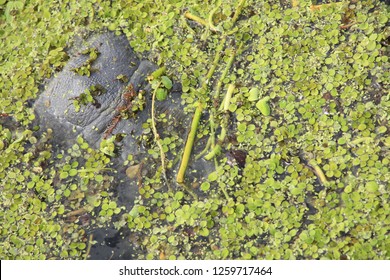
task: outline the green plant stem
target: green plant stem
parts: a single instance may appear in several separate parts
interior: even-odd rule
[[[210,135],[215,135],[215,124],[214,115],[213,113],[210,113],[209,124],[210,122]],[[211,148],[214,148],[215,146],[215,138],[210,136],[211,140]],[[212,112],[212,110],[210,111]]]
[[[176,181],[179,183],[183,183],[184,182],[184,178],[185,172],[187,168],[191,153],[194,142],[196,135],[196,133],[202,113],[203,108],[203,104],[199,103],[195,111],[191,126],[191,129],[187,138],[187,139],[182,159],[180,167],[178,173]]]
[[[233,51],[233,52],[229,58],[229,59],[225,68],[217,84],[216,90],[214,96],[214,97],[218,98],[219,95],[222,87],[223,81],[226,77],[233,63],[236,56],[236,54],[240,49],[242,46],[242,42],[237,50],[238,51]]]
[[[202,102],[199,102],[198,106],[195,111],[194,116],[192,121],[190,133],[187,139],[180,167],[178,172],[177,179],[177,183],[183,183],[186,169],[187,168],[194,140],[196,135],[196,131],[199,123],[204,105]],[[206,76],[206,81],[202,85],[200,89],[200,94],[205,95],[207,91],[209,81],[214,73],[217,66],[221,57],[221,51],[226,41],[226,37],[224,37],[217,48],[217,52],[212,64]]]
[[[309,164],[313,169],[315,173],[319,179],[321,183],[325,186],[328,184],[327,178],[326,177],[322,170],[317,164],[314,160],[310,160],[309,163]]]
[[[232,24],[234,25],[240,15],[245,4],[246,0],[241,0],[238,5],[236,9],[235,13],[232,20]]]
[[[226,112],[228,111],[230,105],[230,101],[233,93],[235,89],[235,85],[234,84],[230,84],[228,88],[227,92],[224,98],[224,100],[222,104],[223,104],[223,111]]]
[[[184,17],[188,19],[192,20],[208,28],[212,31],[215,32],[220,31],[214,26],[213,21],[213,17],[216,11],[219,7],[221,3],[221,1],[219,1],[216,6],[210,13],[207,21],[197,16],[192,14],[188,11],[184,13]]]
[[[197,160],[203,156],[207,152],[211,145],[211,138],[209,138],[204,149],[197,155],[195,156],[195,160]]]
[[[213,158],[220,153],[221,149],[221,144],[225,139],[227,132],[226,128],[228,123],[228,116],[229,115],[225,114],[225,117],[221,125],[221,132],[218,138],[219,138],[218,144],[204,157],[207,161]],[[227,112],[229,107],[232,94],[234,92],[235,86],[234,84],[230,84],[226,93],[223,104],[224,112]],[[211,136],[210,136],[213,140],[215,138]]]
[[[227,75],[234,61],[237,52],[241,49],[242,45],[242,43],[241,43],[237,51],[234,51],[231,56],[230,56],[226,66],[217,84],[217,86],[216,90],[213,95],[214,98],[218,98],[220,91],[222,87],[223,81]],[[213,107],[210,112],[210,128],[211,148],[215,150],[215,123],[214,118],[215,114],[215,110]]]
[[[153,72],[152,74],[148,76],[148,80],[151,81],[158,78],[164,74],[166,70],[166,68],[167,67],[163,66]]]
[[[184,15],[181,16],[181,21],[184,26],[191,34],[195,34],[196,33],[188,24]]]
[[[192,14],[188,11],[184,13],[184,16],[189,19],[194,21],[206,27],[208,27],[208,22],[205,20],[197,16]]]
[[[190,133],[187,139],[180,167],[178,173],[176,181],[179,183],[183,183],[186,169],[187,168],[193,145],[194,140],[196,136],[197,129],[202,113],[204,105],[201,101],[195,111],[194,116],[192,121]],[[206,76],[206,80],[203,84],[200,90],[201,96],[206,94],[209,81],[214,73],[217,66],[219,62],[221,56],[221,52],[226,42],[227,38],[226,33],[222,38],[217,48],[215,57],[211,66]],[[232,27],[240,15],[246,0],[241,0],[237,6],[236,11],[232,20]],[[193,15],[187,12],[183,15],[187,18],[195,20],[207,26],[207,22],[200,18]]]
[[[220,43],[216,49],[216,54],[214,58],[213,62],[206,76],[206,83],[203,84],[201,90],[202,88],[202,93],[205,93],[207,89],[208,84],[218,65],[219,61],[221,57],[221,53],[224,46],[226,42],[226,36],[225,36],[221,39]]]
[[[240,52],[243,45],[242,41],[237,50],[232,53],[222,74],[217,84],[217,87],[215,92],[213,95],[214,98],[218,98],[220,91],[222,87],[223,81],[226,77],[233,63],[236,56],[236,54]],[[212,151],[207,155],[206,159],[210,159],[214,157],[220,150],[220,147],[215,146],[215,126],[214,117],[216,113],[214,108],[212,108],[210,112],[210,134]],[[230,105],[230,100],[232,93],[235,89],[234,85],[230,85],[224,99],[226,100],[220,105],[225,108],[224,104],[229,103]],[[226,101],[227,97],[228,96],[229,96],[228,101]]]
[[[196,131],[199,123],[204,105],[202,102],[199,102],[198,106],[195,111],[191,126],[190,134],[188,135],[183,155],[180,167],[178,172],[177,179],[177,183],[183,183],[185,174],[188,164],[191,153],[194,140],[196,135]],[[213,63],[208,72],[206,76],[206,82],[202,86],[200,90],[200,94],[203,95],[207,92],[208,82],[212,76],[218,64],[219,60],[221,56],[220,52],[223,48],[226,41],[226,36],[221,41],[219,46],[217,49],[217,53],[214,59]]]
[[[210,29],[210,30],[214,31],[218,31],[216,27],[214,25],[213,21],[213,17],[216,11],[217,11],[221,4],[221,0],[219,0],[216,6],[210,13],[208,19],[208,25]]]
[[[210,160],[216,156],[221,152],[221,145],[219,144],[217,144],[208,154],[203,157],[207,160]]]
[[[196,200],[198,200],[198,197],[196,193],[189,187],[186,184],[182,183],[178,183],[178,185],[184,189],[186,191]]]

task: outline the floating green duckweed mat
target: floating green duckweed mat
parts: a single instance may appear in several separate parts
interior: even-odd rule
[[[224,1],[152,0],[126,1],[74,0],[62,1],[26,0],[14,1],[0,0],[0,259],[88,259],[95,245],[93,228],[115,227],[122,239],[121,243],[132,247],[132,255],[118,254],[114,258],[128,257],[142,259],[390,259],[390,254],[390,148],[389,7],[377,0],[329,2],[315,5],[309,0],[286,1],[250,0]],[[67,52],[75,37],[85,30],[99,32],[106,30],[127,35],[131,46],[138,54],[158,65],[163,71],[150,78],[156,102],[168,98],[172,81],[180,82],[182,88],[181,103],[190,121],[188,135],[172,136],[159,130],[158,123],[174,121],[166,116],[151,116],[143,127],[149,134],[149,154],[155,163],[142,173],[143,162],[129,156],[125,163],[129,176],[139,183],[139,193],[132,208],[118,202],[111,162],[114,148],[112,142],[104,142],[100,150],[93,149],[80,136],[66,151],[56,147],[51,129],[37,127],[32,105],[47,81],[65,66],[69,58]],[[185,168],[195,161],[211,162],[213,167],[203,176],[197,175],[196,168]]]

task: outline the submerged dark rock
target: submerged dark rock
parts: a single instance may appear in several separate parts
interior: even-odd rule
[[[121,91],[127,85],[116,78],[120,75],[131,77],[130,82],[134,84],[136,90],[147,86],[147,82],[143,78],[157,67],[148,61],[141,61],[135,54],[130,47],[127,39],[124,35],[118,36],[112,33],[105,33],[92,36],[83,47],[77,46],[78,51],[71,50],[74,54],[62,71],[51,80],[44,91],[35,102],[35,111],[43,125],[52,127],[55,133],[61,136],[62,144],[72,140],[75,135],[81,134],[91,144],[97,148],[102,135],[115,113],[115,108],[119,105],[121,98]],[[80,108],[79,112],[76,112],[73,100],[92,86],[98,85],[104,88],[105,93],[95,98],[100,105],[100,109],[92,104],[88,104]],[[80,75],[74,72],[74,69],[83,66],[89,58],[88,54],[81,53],[88,48],[94,48],[99,53],[97,59],[91,63],[91,72],[89,77]]]
[[[109,135],[120,135],[121,141],[117,143],[118,149],[115,155],[111,159],[112,168],[117,172],[111,174],[114,178],[113,190],[116,195],[118,205],[125,206],[126,211],[130,211],[134,203],[135,198],[139,196],[137,180],[130,180],[126,175],[126,167],[123,163],[130,153],[137,161],[144,163],[144,168],[150,173],[156,172],[156,160],[152,159],[147,151],[149,147],[141,139],[143,132],[142,124],[146,122],[151,116],[151,107],[152,91],[147,78],[158,66],[137,56],[131,48],[125,35],[118,36],[113,33],[104,33],[92,36],[84,42],[80,40],[69,51],[70,58],[63,70],[50,80],[44,90],[34,104],[34,108],[40,126],[45,129],[49,128],[53,130],[53,147],[64,150],[76,143],[76,139],[79,134],[95,149],[99,149],[101,142],[107,134],[107,129],[118,114],[118,108],[123,104],[123,92],[131,85],[136,93],[143,90],[145,99],[144,109],[127,119],[123,118],[119,120]],[[169,122],[157,122],[157,128],[161,138],[175,134],[184,139],[191,121],[191,116],[186,115],[180,102],[181,92],[181,85],[175,82],[166,101],[156,101],[155,108],[155,116],[164,113],[168,116]],[[98,230],[100,238],[106,242],[98,242],[91,251],[91,259],[108,258],[112,251],[116,251],[114,258],[123,258],[131,249],[116,245],[126,243],[122,240],[127,238],[126,234],[116,234],[116,230],[110,228]],[[203,159],[190,163],[188,174],[189,178],[206,176],[211,167],[211,162],[206,162]],[[94,97],[94,101],[80,107],[77,111],[74,101],[93,86],[99,89],[99,94]],[[168,180],[174,184],[176,166],[167,172]],[[77,70],[89,64],[90,75],[80,75]],[[98,55],[93,60],[88,53],[90,49]],[[152,142],[154,141],[150,131],[148,136]],[[93,232],[97,229],[89,229]]]

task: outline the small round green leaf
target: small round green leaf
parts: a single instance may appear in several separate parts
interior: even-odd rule
[[[269,99],[269,97],[264,97],[256,103],[256,106],[264,116],[269,116],[271,111],[268,103]]]
[[[377,191],[379,187],[377,183],[374,181],[370,181],[366,183],[366,187],[367,191],[371,192],[375,192]]]
[[[162,88],[158,88],[156,92],[156,96],[157,100],[162,101],[166,99],[167,95],[167,90]]]
[[[165,88],[169,90],[170,89],[172,88],[172,81],[166,76],[162,76],[161,79],[161,81]]]
[[[250,101],[254,101],[258,100],[260,92],[257,88],[253,88],[249,91],[249,95],[248,100]]]
[[[217,180],[218,176],[216,172],[215,171],[213,172],[208,175],[208,179],[211,181],[213,181]]]

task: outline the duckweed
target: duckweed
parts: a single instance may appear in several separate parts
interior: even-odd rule
[[[335,5],[313,5],[309,0],[277,2],[271,1],[217,1],[137,1],[130,5],[122,1],[71,0],[56,3],[11,1],[0,4],[1,61],[0,128],[0,209],[1,237],[0,256],[4,259],[85,259],[89,228],[108,226],[115,217],[117,228],[124,226],[138,238],[139,251],[132,257],[142,259],[390,259],[389,152],[390,143],[389,128],[389,33],[386,27],[390,16],[388,7],[379,1],[342,1]],[[223,141],[215,140],[209,151],[219,144],[221,152],[213,157],[215,168],[203,176],[187,176],[184,181],[185,187],[173,185],[169,189],[162,183],[158,148],[149,144],[153,172],[144,172],[134,208],[128,210],[117,201],[109,159],[115,156],[114,137],[102,141],[99,151],[93,149],[79,136],[69,150],[58,150],[52,143],[52,132],[31,129],[36,117],[29,103],[37,97],[44,81],[62,69],[69,58],[66,51],[72,44],[74,35],[86,28],[92,31],[108,30],[128,35],[132,49],[162,67],[149,79],[163,85],[155,97],[159,100],[170,98],[168,92],[176,81],[182,85],[181,102],[186,113],[193,114],[198,102],[204,103],[204,113],[215,111],[212,126],[206,116],[200,120],[194,150],[203,150],[208,138],[223,127],[228,132]],[[173,178],[177,170],[177,161],[181,154],[185,136],[161,132],[161,150],[167,154],[167,174]],[[236,88],[229,105],[222,113],[216,111],[224,103],[216,87],[225,92],[231,83]],[[135,179],[137,162],[129,155],[128,175]],[[151,120],[143,125],[145,144],[151,133]],[[81,75],[89,75],[89,63],[74,71]],[[242,42],[243,48],[227,68],[229,59]],[[85,53],[91,62],[99,56],[91,49]],[[219,59],[212,76],[206,76],[215,59]],[[235,151],[245,151],[244,160],[234,157]],[[93,103],[93,93],[84,92],[87,101]],[[84,223],[80,222],[81,213],[90,215]],[[175,121],[165,116],[155,116],[169,123]],[[124,83],[128,77],[117,77]],[[221,37],[227,42],[221,45]]]

